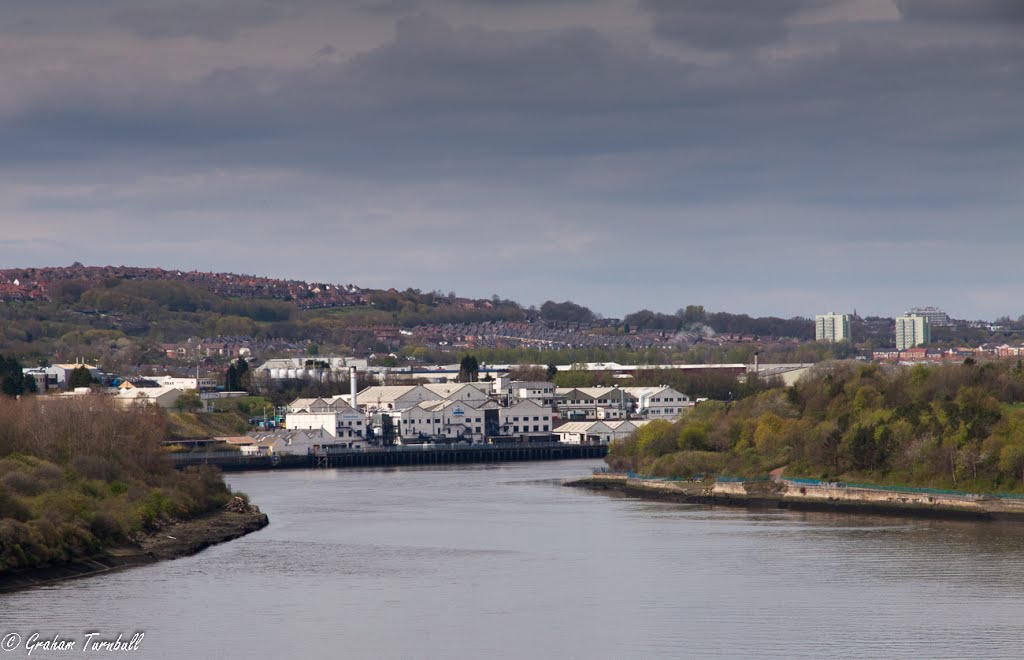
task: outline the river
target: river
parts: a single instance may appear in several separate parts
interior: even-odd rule
[[[228,475],[228,480],[271,516],[269,528],[191,557],[0,596],[0,632],[77,639],[80,651],[85,632],[98,632],[102,638],[145,632],[134,658],[483,658],[898,657],[944,658],[1019,657],[1024,649],[1024,525],[942,521],[710,507],[639,501],[562,487],[560,479],[588,474],[597,460],[435,468],[303,470]],[[70,657],[65,653],[36,651],[31,657]]]

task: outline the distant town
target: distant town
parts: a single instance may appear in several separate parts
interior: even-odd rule
[[[601,445],[628,436],[651,420],[673,420],[704,400],[728,400],[763,383],[792,385],[820,362],[835,359],[898,364],[1019,360],[1024,349],[1024,324],[1005,317],[992,322],[956,320],[937,307],[912,307],[895,319],[828,312],[811,318],[755,318],[688,305],[671,314],[642,310],[620,319],[605,318],[570,301],[525,308],[509,300],[461,298],[453,293],[365,289],[352,284],[312,283],[244,275],[126,267],[90,267],[74,266],[0,270],[0,316],[4,321],[0,352],[19,373],[4,377],[4,394],[38,393],[60,397],[102,395],[124,404],[149,403],[180,414],[236,410],[243,420],[226,429],[184,426],[173,433],[174,440],[206,440],[247,454],[302,453],[326,446],[349,448],[440,443],[549,442]]]

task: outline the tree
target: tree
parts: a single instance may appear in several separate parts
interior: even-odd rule
[[[549,321],[582,322],[586,323],[593,322],[597,317],[591,310],[585,307],[569,301],[558,303],[548,300],[540,308],[541,317],[545,320]]]
[[[23,374],[22,367],[19,361],[13,357],[4,358],[0,355],[0,393],[11,397],[15,397],[27,391],[32,391],[30,381],[33,385],[35,380]]]
[[[67,385],[70,390],[82,387],[88,387],[94,383],[90,370],[83,365],[73,369],[68,378]]]
[[[175,402],[175,407],[182,412],[194,412],[202,406],[202,400],[198,393],[193,390],[190,390],[183,393]]]
[[[473,382],[477,381],[479,373],[479,364],[475,356],[468,354],[462,358],[460,365],[460,369],[458,378],[459,382]]]
[[[681,316],[686,323],[694,323],[703,321],[705,317],[705,308],[701,305],[688,305],[682,312]]]
[[[557,366],[553,364],[547,364],[547,380],[552,381],[557,374],[558,370]]]
[[[225,389],[228,391],[245,391],[250,381],[249,368],[247,361],[241,358],[230,364],[225,376]]]

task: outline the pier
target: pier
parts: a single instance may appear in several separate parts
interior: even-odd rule
[[[225,471],[258,470],[297,468],[329,468],[456,464],[603,458],[607,453],[607,445],[578,445],[553,442],[549,443],[480,444],[460,445],[374,447],[365,449],[318,449],[308,454],[262,455],[244,455],[239,452],[182,452],[169,454],[177,468],[195,465],[213,465]]]

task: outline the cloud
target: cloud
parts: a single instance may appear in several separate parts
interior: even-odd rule
[[[159,7],[133,6],[117,10],[112,17],[114,23],[145,39],[169,39],[185,37],[193,37],[205,40],[227,42],[243,30],[271,25],[281,20],[286,14],[279,6],[265,2],[249,4],[242,3],[222,4],[182,4]]]
[[[332,173],[354,179],[395,183],[463,181],[486,187],[530,189],[535,196],[579,196],[645,206],[755,199],[850,205],[947,205],[1016,198],[1018,189],[1009,182],[1022,173],[1020,119],[1024,106],[1024,71],[1012,64],[1024,60],[1024,47],[905,47],[888,44],[846,44],[833,51],[766,64],[745,61],[702,67],[620,44],[593,30],[513,31],[454,26],[434,15],[401,18],[391,41],[344,62],[321,58],[302,68],[242,67],[219,69],[191,82],[164,82],[148,91],[91,78],[55,85],[0,127],[0,138],[12,147],[0,155],[0,166],[27,166],[26,152],[41,165],[105,160],[109,167],[179,169],[251,167]]]
[[[788,32],[787,21],[804,11],[834,4],[836,0],[758,0],[754,2],[733,2],[725,0],[640,0],[640,9],[650,13],[655,34],[664,39],[707,50],[742,50],[760,47],[784,40]]]
[[[902,15],[909,20],[952,22],[988,22],[1024,26],[1024,3],[1019,0],[896,0],[896,4]]]
[[[504,295],[532,302],[537,290],[591,304],[605,313],[628,312],[611,304],[671,310],[691,302],[746,311],[808,313],[830,302],[831,288],[865,312],[866,300],[902,311],[913,287],[928,287],[940,305],[953,284],[981,290],[988,279],[1019,287],[1012,252],[1022,238],[1024,75],[1024,44],[987,23],[926,25],[884,18],[884,33],[848,14],[825,25],[799,15],[806,2],[750,3],[744,12],[681,0],[678,16],[708,16],[706,50],[741,49],[744,57],[720,57],[662,46],[646,26],[656,12],[673,14],[667,3],[645,2],[644,15],[600,13],[581,0],[528,12],[512,2],[491,10],[483,0],[423,0],[433,13],[373,16],[349,3],[346,12],[305,0],[294,11],[247,39],[245,18],[199,38],[194,25],[161,33],[189,34],[209,43],[145,42],[104,25],[37,42],[32,34],[5,39],[0,63],[0,225],[12,238],[59,237],[69,248],[18,252],[17,259],[39,262],[72,262],[80,245],[90,245],[89,262],[118,261],[128,254],[139,263],[251,271],[251,254],[219,255],[222,245],[237,239],[274,246],[265,268],[293,263],[291,276]],[[946,263],[894,293],[886,279],[898,262]],[[382,239],[396,258],[382,271],[375,249],[338,262],[337,245],[378,245]],[[465,278],[466,263],[477,273],[528,273],[522,279]],[[750,287],[751,276],[786,299],[775,302]],[[558,256],[615,253],[615,268],[606,260]],[[783,47],[759,50],[749,44],[780,44],[791,24],[794,32]],[[687,281],[702,283],[698,298],[678,289]],[[93,240],[96,234],[124,238],[113,247]],[[661,288],[637,287],[641,279],[667,283]],[[422,254],[440,255],[424,271]],[[193,0],[192,18],[208,7]],[[481,247],[466,257],[466,240]],[[677,42],[696,44],[687,32]],[[671,263],[674,278],[660,277]]]
[[[420,5],[420,0],[357,0],[356,7],[363,11],[373,14],[388,15],[400,15],[410,13],[419,9]]]

